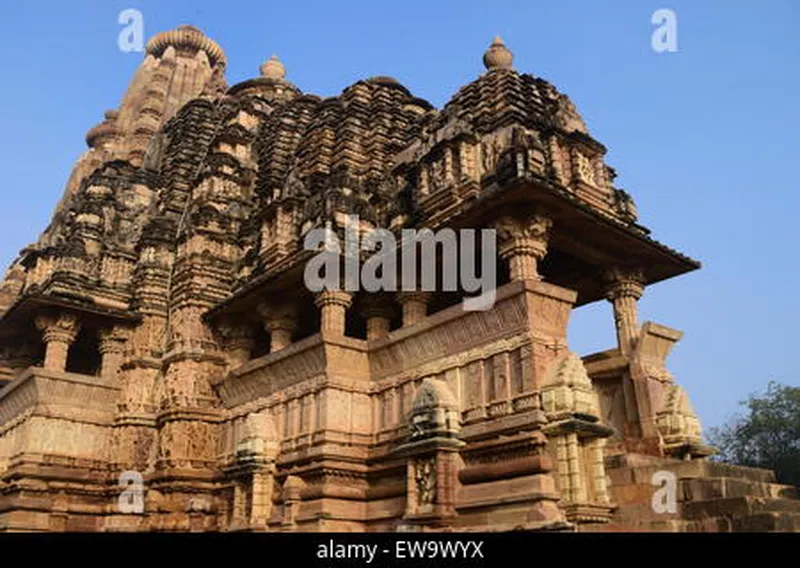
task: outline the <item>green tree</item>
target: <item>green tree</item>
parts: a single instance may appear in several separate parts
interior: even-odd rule
[[[715,459],[739,465],[771,469],[781,483],[791,484],[800,487],[800,387],[793,387],[770,381],[764,396],[750,395],[749,399],[741,403],[746,409],[745,415],[732,418],[728,423],[720,428],[714,428],[709,431],[708,441],[720,451]]]

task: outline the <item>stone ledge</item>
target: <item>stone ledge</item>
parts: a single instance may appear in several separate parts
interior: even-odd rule
[[[7,387],[0,392],[0,404],[16,389],[30,379],[34,379],[41,378],[88,385],[103,389],[116,390],[120,390],[117,386],[112,384],[102,377],[46,369],[39,367],[29,367],[7,385]]]

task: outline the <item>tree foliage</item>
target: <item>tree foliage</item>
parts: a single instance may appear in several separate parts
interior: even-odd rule
[[[780,482],[800,487],[800,387],[792,387],[770,381],[765,394],[761,396],[753,395],[741,403],[746,409],[745,415],[732,418],[728,423],[720,428],[710,429],[708,441],[720,451],[715,459],[744,466],[772,469]]]

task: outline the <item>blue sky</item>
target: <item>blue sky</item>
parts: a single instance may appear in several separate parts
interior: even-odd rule
[[[609,147],[608,162],[619,171],[618,184],[634,195],[643,223],[652,229],[655,238],[705,263],[702,270],[650,287],[641,302],[641,316],[686,332],[668,362],[671,371],[688,392],[705,426],[718,425],[739,408],[737,402],[774,380],[800,385],[796,359],[798,315],[797,214],[800,204],[798,125],[800,121],[797,24],[800,4],[792,0],[746,1],[635,0],[611,2],[588,0],[337,2],[146,1],[73,1],[0,3],[0,47],[5,55],[0,103],[0,163],[3,172],[0,258],[5,265],[46,226],[75,159],[85,150],[85,130],[100,121],[104,110],[116,107],[143,54],[118,50],[119,12],[130,7],[143,12],[146,37],[181,24],[194,24],[222,45],[227,54],[229,84],[257,76],[260,63],[275,52],[286,65],[289,79],[306,92],[332,96],[360,78],[381,74],[394,76],[416,94],[441,107],[457,89],[482,73],[481,55],[495,35],[501,35],[515,55],[515,68],[550,80],[576,103],[594,137]],[[610,305],[600,303],[576,310],[570,328],[571,347],[583,355],[615,344]],[[673,9],[677,17],[678,52],[656,53],[651,46],[651,15],[659,8]]]

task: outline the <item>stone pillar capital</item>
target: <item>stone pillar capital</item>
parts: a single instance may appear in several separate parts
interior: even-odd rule
[[[636,300],[640,299],[643,295],[645,284],[645,278],[642,270],[638,268],[613,267],[606,269],[603,273],[603,279],[605,287],[605,293],[608,300],[613,301],[619,298],[632,298]]]
[[[247,322],[236,319],[225,319],[216,324],[215,329],[221,339],[222,347],[229,355],[233,363],[242,363],[246,361],[254,345],[255,339],[255,327]]]
[[[76,314],[69,312],[62,312],[54,315],[40,315],[36,317],[35,322],[36,327],[42,332],[43,339],[45,343],[56,342],[70,344],[74,342],[81,328],[80,320]]]
[[[401,291],[396,294],[397,301],[402,305],[411,302],[429,304],[433,298],[433,293],[429,291],[415,290],[410,291]]]
[[[225,351],[230,365],[235,367],[244,363],[248,360],[255,342],[255,330],[254,326],[237,318],[226,318],[215,325],[215,331],[221,339],[221,347]]]
[[[226,344],[235,343],[243,341],[252,340],[255,334],[253,327],[244,322],[231,320],[226,319],[216,324],[215,328],[217,332]]]
[[[391,297],[386,294],[371,294],[362,298],[361,305],[362,303],[361,313],[366,321],[368,340],[375,340],[388,336],[390,329],[391,321],[394,311]]]
[[[338,306],[347,309],[352,305],[353,297],[352,292],[333,290],[325,290],[318,293],[315,298],[315,305],[320,308],[323,308],[327,306]]]
[[[76,339],[81,327],[80,321],[77,315],[71,312],[60,312],[56,314],[43,314],[36,317],[35,322],[36,327],[41,331],[46,348],[44,363],[44,368],[63,372],[66,368],[68,351],[70,346]]]
[[[632,351],[637,339],[639,327],[637,309],[637,302],[643,295],[645,280],[642,269],[626,267],[612,267],[603,272],[603,279],[607,299],[613,303],[619,350],[625,355],[629,355]]]
[[[270,333],[280,332],[282,331],[292,333],[297,329],[298,325],[295,317],[284,315],[285,316],[271,318],[264,321],[264,329]]]
[[[258,311],[263,320],[264,329],[270,334],[270,351],[276,351],[286,347],[292,342],[292,336],[297,329],[298,325],[297,320],[297,312],[294,304],[282,302],[277,303],[272,303],[264,302],[257,307]]]
[[[549,217],[540,214],[534,214],[528,217],[522,218],[510,216],[504,216],[497,220],[494,225],[497,234],[501,258],[515,254],[529,254],[540,260],[546,255],[548,242],[553,222]]]
[[[378,317],[383,318],[391,318],[394,313],[391,297],[385,294],[378,293],[374,293],[364,296],[361,300],[361,315],[366,319]]]
[[[553,222],[549,217],[537,213],[524,218],[512,216],[504,216],[497,220],[494,225],[497,234],[500,258],[508,262],[512,280],[541,279],[537,269],[537,263],[543,259],[547,253],[550,234]]]
[[[266,301],[259,304],[256,309],[262,320],[267,321],[291,318],[295,318],[297,312],[295,307],[293,304],[280,300],[281,301],[268,302]]]
[[[322,336],[342,336],[345,334],[346,322],[346,311],[352,304],[353,298],[353,294],[349,292],[332,290],[324,290],[316,295],[315,300],[315,305],[320,309],[321,329]]]
[[[402,325],[405,327],[416,324],[424,319],[427,315],[427,307],[433,298],[433,293],[425,291],[402,291],[397,294],[397,300],[402,306]]]

